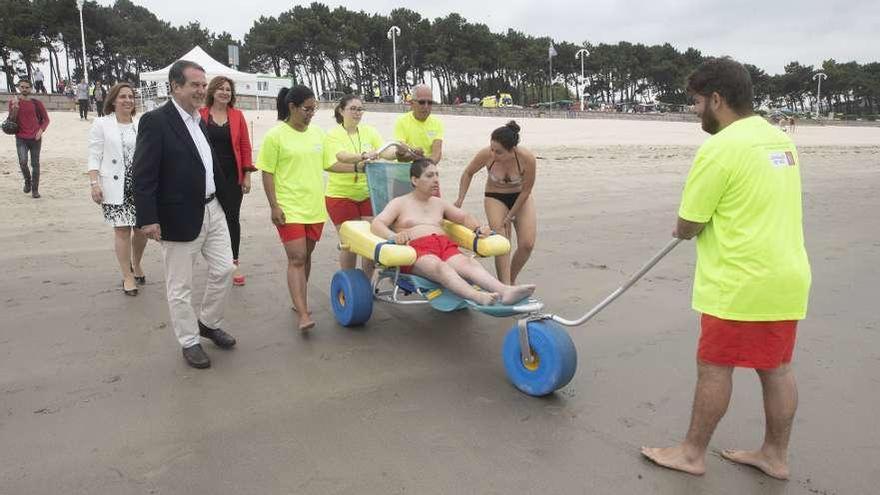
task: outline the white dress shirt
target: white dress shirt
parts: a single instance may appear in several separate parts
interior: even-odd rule
[[[205,198],[216,192],[213,174],[213,163],[211,149],[206,137],[200,127],[201,116],[197,110],[192,114],[187,113],[173,98],[171,100],[178,111],[188,131],[196,146],[205,169]]]

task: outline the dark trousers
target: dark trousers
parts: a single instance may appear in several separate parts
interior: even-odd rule
[[[44,85],[44,82],[40,80],[36,80],[34,86],[35,92],[46,94],[46,89]]]
[[[237,182],[233,180],[226,184],[224,190],[221,203],[225,213],[231,242],[231,246],[234,260],[239,260],[239,253],[241,232],[240,219],[240,211],[243,198],[241,187]]]
[[[38,191],[40,171],[40,153],[42,140],[26,139],[16,137],[16,146],[20,168],[24,179],[26,183],[30,183],[34,192]],[[30,170],[28,166],[28,153],[30,153]]]
[[[78,101],[80,118],[87,119],[88,115],[89,105],[89,99],[80,99]]]
[[[96,111],[98,116],[99,117],[100,117],[104,116],[104,101],[102,100],[95,100]]]

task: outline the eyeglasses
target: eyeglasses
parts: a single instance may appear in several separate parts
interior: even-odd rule
[[[361,113],[365,111],[365,108],[363,107],[349,107],[348,110],[354,113]]]
[[[435,103],[431,100],[415,100],[419,105],[428,106],[432,105]]]

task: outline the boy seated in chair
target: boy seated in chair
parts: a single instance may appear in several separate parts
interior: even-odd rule
[[[461,297],[482,305],[491,305],[500,302],[506,305],[514,304],[531,295],[535,289],[535,285],[504,285],[488,272],[478,261],[461,253],[457,244],[446,236],[443,229],[443,220],[447,219],[473,229],[478,236],[484,237],[492,233],[487,225],[480,226],[476,218],[435,195],[439,190],[439,173],[436,165],[428,159],[417,159],[410,166],[410,178],[415,190],[390,201],[382,212],[373,219],[371,229],[374,234],[397,244],[407,244],[416,250],[417,256],[415,264],[402,271],[416,274],[442,285]],[[478,285],[486,291],[476,290],[470,283]]]

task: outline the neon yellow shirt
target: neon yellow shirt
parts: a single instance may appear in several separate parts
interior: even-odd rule
[[[323,166],[326,171],[337,162],[337,154],[342,151],[357,154],[378,150],[382,145],[382,139],[378,131],[372,126],[362,124],[358,125],[358,134],[350,135],[342,125],[338,125],[326,134],[324,149],[324,161]],[[365,173],[340,173],[330,172],[326,189],[325,195],[334,198],[345,198],[360,201],[367,199],[369,194]]]
[[[268,131],[263,140],[257,160],[257,168],[273,175],[277,202],[284,213],[286,222],[306,224],[322,223],[328,218],[323,195],[323,152],[324,132],[313,124],[301,133],[285,123],[280,123]]]
[[[800,164],[796,149],[788,136],[757,115],[738,120],[705,141],[698,151],[686,182],[678,215],[685,220],[706,224],[697,238],[697,260],[692,305],[695,310],[724,319],[744,321],[802,320],[806,314],[811,278],[810,268],[803,238]]]
[[[402,115],[397,119],[394,130],[394,139],[403,142],[412,147],[423,151],[426,157],[430,157],[432,152],[432,145],[435,140],[443,140],[444,136],[444,128],[442,122],[437,118],[430,114],[425,121],[418,121],[414,116],[412,110]]]

